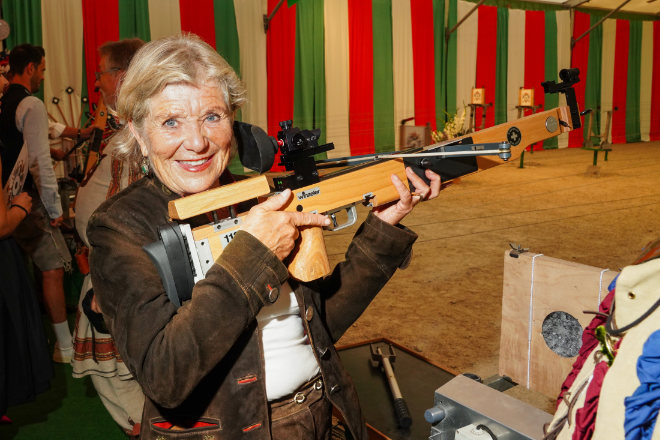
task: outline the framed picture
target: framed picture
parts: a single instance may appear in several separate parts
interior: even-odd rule
[[[416,126],[408,125],[400,125],[400,141],[399,150],[404,150],[410,148],[417,148],[426,146],[432,144],[430,125],[420,125]]]
[[[485,103],[485,88],[472,88],[471,97],[471,104],[482,105],[486,104]]]
[[[534,105],[534,89],[526,89],[521,87],[519,90],[519,106],[526,106],[533,107]]]

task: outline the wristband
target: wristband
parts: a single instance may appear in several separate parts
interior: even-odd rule
[[[15,207],[20,209],[25,212],[26,216],[26,218],[29,214],[29,212],[23,207],[17,204],[11,204],[10,208],[14,208]]]

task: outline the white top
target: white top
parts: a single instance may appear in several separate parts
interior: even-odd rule
[[[49,138],[51,139],[55,139],[60,137],[66,127],[64,124],[58,122],[50,121],[49,122],[48,130]]]
[[[86,234],[86,230],[89,219],[93,213],[107,198],[108,190],[112,181],[112,167],[113,153],[118,144],[110,140],[104,149],[98,165],[94,172],[85,185],[79,187],[76,198],[75,211],[75,223],[76,229],[80,237],[87,246],[90,247]],[[124,167],[121,177],[120,188],[123,189],[128,186],[128,176],[127,167]]]
[[[21,101],[17,108],[15,119],[16,127],[23,135],[24,141],[28,149],[28,162],[29,170],[33,178],[41,200],[51,219],[57,218],[63,215],[57,180],[50,154],[50,146],[48,138],[48,118],[46,108],[41,100],[32,96],[28,96]]]
[[[265,380],[267,397],[269,401],[275,400],[292,393],[303,384],[313,378],[320,370],[304,327],[295,295],[288,283],[284,283],[281,287],[281,292],[278,299],[275,303],[264,306],[256,317],[261,331],[265,363]]]

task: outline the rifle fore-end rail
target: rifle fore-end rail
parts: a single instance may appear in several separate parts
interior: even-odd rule
[[[571,124],[570,108],[566,105],[530,115],[520,119],[511,121],[467,134],[458,138],[470,137],[474,143],[496,142],[507,141],[511,146],[511,155],[510,161],[520,156],[523,150],[528,146],[572,130]],[[477,156],[478,169],[483,170],[501,164],[502,161],[492,156]]]
[[[345,172],[329,176],[317,183],[293,190],[293,198],[282,210],[289,212],[313,212],[323,214],[331,213],[359,203],[367,203],[373,206],[380,206],[399,199],[399,195],[390,178],[393,174],[397,175],[405,185],[408,182],[403,161],[399,158],[356,167]],[[172,201],[167,206],[171,218],[181,220],[268,194],[270,190],[266,177],[262,175]],[[302,281],[310,281],[330,274],[330,267],[325,249],[322,227],[302,227],[300,233],[300,237],[294,249],[287,260],[289,272],[293,278]],[[209,224],[193,229],[192,234],[194,241],[207,243],[211,259],[215,261],[240,228],[241,218],[244,214],[239,214],[236,219],[226,219],[216,224]]]

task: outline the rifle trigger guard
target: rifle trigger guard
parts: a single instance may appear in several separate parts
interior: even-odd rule
[[[330,226],[324,228],[331,231],[337,231],[351,226],[355,224],[357,220],[357,212],[354,205],[343,208],[327,213],[332,222]],[[338,224],[336,216],[336,213],[342,211],[340,210],[345,209],[347,217],[347,221],[342,224]]]

